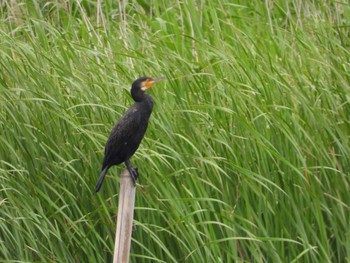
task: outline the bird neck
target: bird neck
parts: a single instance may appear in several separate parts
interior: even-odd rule
[[[135,102],[151,101],[153,101],[152,97],[142,92],[137,92],[139,93],[133,93],[131,94],[133,99],[134,99]]]
[[[135,102],[140,102],[144,100],[144,94],[140,93],[131,93],[132,97]]]
[[[144,94],[144,98],[140,101],[135,101],[136,107],[140,107],[142,108],[142,112],[147,113],[151,113],[153,108],[153,98],[151,96]]]

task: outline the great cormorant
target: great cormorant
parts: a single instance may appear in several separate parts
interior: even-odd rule
[[[131,95],[135,102],[125,113],[113,128],[105,146],[105,150],[101,173],[99,179],[95,188],[95,192],[98,192],[102,184],[108,170],[111,166],[120,164],[120,163],[124,162],[132,178],[134,185],[136,184],[136,180],[138,176],[138,172],[137,168],[133,168],[131,164],[130,159],[138,148],[147,128],[150,115],[151,115],[153,106],[153,98],[145,93],[145,91],[164,78],[159,78],[143,77],[134,81],[130,90]]]

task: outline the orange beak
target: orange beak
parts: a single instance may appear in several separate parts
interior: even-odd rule
[[[165,79],[165,77],[161,77],[157,78],[154,78],[146,80],[146,89],[148,89],[152,87],[152,86],[160,81]]]

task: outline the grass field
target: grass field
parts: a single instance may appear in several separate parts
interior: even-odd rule
[[[129,91],[132,81],[141,76],[164,76],[168,79],[149,90],[156,103],[146,136],[133,160],[140,173],[137,189],[135,218],[130,262],[350,262],[350,5],[345,1],[256,0],[184,1],[17,1],[3,0],[0,4],[0,262],[112,262],[117,210],[120,166],[111,169],[99,194],[92,194],[99,175],[105,142],[112,126],[132,103]]]

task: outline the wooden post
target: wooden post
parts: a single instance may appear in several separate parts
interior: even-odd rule
[[[128,263],[129,259],[131,240],[133,221],[134,208],[136,187],[134,185],[130,174],[127,169],[123,169],[121,173],[118,212],[117,224],[116,233],[113,263]]]

